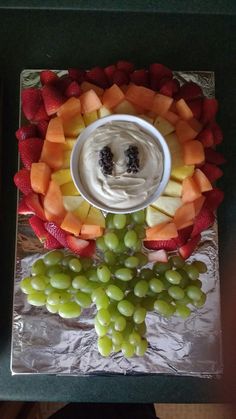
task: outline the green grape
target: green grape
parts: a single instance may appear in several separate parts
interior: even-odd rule
[[[108,308],[111,318],[112,323],[114,321],[115,321],[116,318],[120,316],[120,314],[118,310],[117,309],[117,303],[113,302],[109,304]]]
[[[108,213],[105,219],[105,223],[107,228],[110,229],[114,229],[115,225],[114,227],[113,216],[113,214],[112,213]]]
[[[81,313],[81,307],[75,302],[66,302],[68,303],[60,304],[59,308],[58,313],[62,318],[66,318],[67,319],[79,317]]]
[[[81,289],[88,283],[88,279],[83,275],[78,275],[74,277],[72,281],[72,285],[74,289]]]
[[[174,299],[176,300],[180,300],[184,298],[185,294],[184,290],[181,287],[177,286],[173,285],[175,286],[171,286],[168,290],[169,295]]]
[[[160,279],[156,278],[151,278],[149,283],[149,287],[151,291],[155,293],[159,293],[163,291],[165,287],[164,286],[163,282]]]
[[[169,295],[167,290],[166,290],[162,291],[162,292],[158,294],[157,298],[160,300],[163,300],[167,302],[167,303],[171,303],[173,300],[171,296]]]
[[[140,336],[144,336],[146,333],[146,326],[145,321],[139,324],[135,324],[135,329],[139,334]]]
[[[143,306],[146,310],[150,311],[153,311],[154,307],[154,303],[156,300],[156,295],[155,297],[151,296],[149,296],[145,297],[142,301],[142,308]]]
[[[189,285],[193,285],[196,286],[201,289],[202,285],[202,281],[198,279],[194,280],[191,280],[189,283]]]
[[[82,286],[81,286],[80,290],[85,293],[89,294],[93,294],[92,293],[95,289],[99,287],[99,283],[88,281]]]
[[[121,347],[123,355],[125,356],[123,357],[129,358],[133,356],[135,351],[135,349],[134,345],[133,345],[127,341],[126,341],[124,342],[123,342]]]
[[[144,239],[146,236],[146,232],[145,227],[141,225],[138,225],[134,227],[134,231],[136,232],[139,239]]]
[[[33,294],[29,294],[27,295],[27,299],[28,303],[34,306],[39,306],[37,307],[44,306],[46,302],[46,297],[44,293],[39,291]]]
[[[138,252],[141,251],[142,247],[142,242],[141,240],[137,240],[136,244],[132,247],[132,249],[134,252]]]
[[[137,211],[131,214],[131,216],[133,220],[136,224],[144,224],[145,222],[145,212],[144,210],[141,210]]]
[[[184,297],[184,298],[178,300],[178,305],[187,305],[193,302],[192,301],[186,294]]]
[[[50,278],[50,283],[54,288],[61,289],[66,289],[70,287],[71,285],[71,280],[70,276],[64,273],[58,273],[56,274]]]
[[[46,302],[46,307],[49,312],[53,314],[59,313],[58,312],[58,305],[51,305],[47,303]]]
[[[149,289],[148,290],[146,296],[149,297],[155,297],[156,300],[156,293],[152,291]]]
[[[114,252],[117,254],[122,254],[126,252],[127,250],[127,249],[124,243],[123,242],[119,242],[118,246],[114,249]]]
[[[128,317],[132,316],[134,311],[134,305],[130,302],[127,300],[121,300],[118,304],[117,306],[118,310],[123,316]]]
[[[142,299],[138,297],[131,291],[126,297],[126,299],[130,302],[135,306],[139,304],[141,304],[139,303],[143,300]]]
[[[102,326],[109,326],[111,319],[111,317],[109,311],[106,309],[103,308],[99,310],[98,309],[97,318],[99,322]]]
[[[128,281],[123,281],[116,278],[115,277],[115,282],[114,284],[120,288],[123,292],[125,292],[129,286],[131,282],[132,281],[126,282]]]
[[[44,263],[48,266],[50,266],[57,265],[63,258],[63,253],[61,251],[57,250],[54,250],[46,254],[45,255],[43,259]]]
[[[80,305],[83,308],[88,308],[92,303],[91,297],[87,294],[80,291],[78,291],[75,295],[75,299],[76,303]]]
[[[83,257],[85,258],[81,258],[80,260],[82,267],[83,270],[86,271],[93,265],[93,261],[92,259],[88,257]]]
[[[165,277],[171,284],[178,285],[181,281],[182,278],[178,271],[171,270],[167,270],[165,273]]]
[[[130,256],[126,258],[124,262],[125,267],[130,268],[134,268],[138,267],[139,263],[139,259],[137,257],[133,256]]]
[[[192,264],[192,266],[195,266],[200,274],[206,273],[207,271],[207,267],[205,263],[201,261],[194,261]]]
[[[201,298],[203,293],[202,292],[197,286],[193,285],[189,285],[186,289],[187,296],[192,300],[195,302],[195,301],[199,301]]]
[[[111,275],[111,273],[109,269],[106,265],[99,265],[97,269],[97,274],[98,278],[101,282],[105,283],[109,282]]]
[[[162,274],[166,272],[166,271],[171,269],[171,263],[168,261],[167,263],[163,262],[157,262],[153,265],[153,269],[156,274]]]
[[[136,346],[137,345],[141,342],[141,337],[137,331],[133,331],[129,336],[129,341],[132,345]]]
[[[104,254],[104,259],[105,263],[106,263],[111,266],[115,265],[117,260],[115,253],[114,254],[111,250],[107,250]]]
[[[95,317],[94,322],[94,326],[96,333],[99,337],[101,337],[105,336],[108,332],[108,327],[104,326],[101,325],[98,320],[97,317]]]
[[[124,342],[125,341],[129,341],[129,337],[130,335],[134,330],[134,326],[133,322],[129,321],[127,321],[126,327],[124,331],[122,333]]]
[[[162,276],[161,281],[163,284],[165,290],[169,290],[168,289],[171,285],[171,284],[164,276],[163,278]]]
[[[169,303],[163,300],[156,300],[154,304],[154,307],[156,311],[160,314],[164,316],[169,317],[174,313],[175,309],[176,308]]]
[[[33,276],[36,275],[44,275],[46,271],[46,267],[43,261],[43,259],[40,259],[36,260],[33,264],[31,268],[31,273]]]
[[[35,293],[35,289],[32,287],[31,282],[32,277],[27,277],[21,280],[19,285],[22,292],[26,294],[33,294]]]
[[[120,230],[124,228],[126,224],[126,215],[124,214],[115,214],[113,217],[113,223],[115,228]]]
[[[147,293],[149,286],[147,281],[143,280],[139,280],[135,286],[134,289],[134,293],[136,296],[141,298],[145,296]]]
[[[141,270],[140,273],[140,278],[146,280],[150,280],[153,276],[153,271],[149,268],[145,268]]]
[[[169,260],[169,261],[171,264],[171,266],[178,269],[178,268],[182,268],[183,267],[185,263],[184,259],[180,256],[172,256]]]
[[[115,345],[113,344],[112,348],[112,352],[116,353],[121,351],[121,345]]]
[[[148,257],[144,254],[140,252],[135,252],[133,256],[137,257],[139,261],[139,265],[140,267],[145,266],[148,262]]]
[[[121,314],[119,317],[118,315],[114,321],[114,329],[117,331],[121,331],[122,333],[126,327],[126,321],[125,316],[124,318]]]
[[[65,291],[68,293],[72,295],[76,294],[77,290],[78,289],[75,289],[72,285]]]
[[[105,296],[106,295],[104,289],[101,287],[99,287],[95,289],[92,293],[91,297],[93,302],[96,303],[99,298],[100,300],[100,298]]]
[[[48,269],[47,270],[46,275],[50,278],[55,275],[55,274],[63,272],[62,271],[62,270],[61,266],[57,265],[53,266],[52,266]]]
[[[184,289],[188,286],[190,281],[188,276],[185,270],[183,269],[178,269],[177,271],[181,276],[181,280],[179,284],[178,284],[180,287]]]
[[[131,269],[127,268],[121,268],[115,271],[115,277],[123,281],[130,281],[133,277],[133,271]]]
[[[134,248],[134,247],[136,244],[138,240],[138,238],[137,233],[133,230],[129,230],[125,235],[124,239],[124,243],[126,247],[130,248]]]
[[[68,267],[69,262],[70,260],[73,256],[74,255],[70,254],[62,258],[61,263],[63,267]]]
[[[106,290],[106,293],[109,298],[116,301],[121,301],[124,297],[124,292],[117,286],[112,284],[108,286]]]
[[[146,339],[141,339],[141,341],[136,345],[135,352],[137,356],[144,356],[145,353],[148,347],[148,343]]]
[[[33,277],[32,276],[31,283],[32,286],[35,290],[40,291],[44,291],[48,282],[48,278],[46,276],[42,275],[37,275]]]
[[[67,292],[55,292],[55,291],[51,293],[47,296],[47,303],[51,305],[57,305],[61,303],[65,303],[70,301],[71,297]]]
[[[112,341],[113,345],[114,345],[118,346],[117,345],[121,346],[123,341],[123,338],[122,333],[115,330],[112,333]]]
[[[82,270],[82,266],[80,260],[77,258],[74,258],[70,259],[70,260],[68,265],[70,269],[74,272],[78,273]]]
[[[112,348],[112,341],[108,336],[98,337],[98,344],[97,342],[98,348],[98,350],[100,354],[104,357],[108,357],[110,355]]]
[[[104,235],[104,240],[106,245],[110,250],[114,250],[118,247],[119,243],[119,240],[116,234],[112,232],[109,232]]]
[[[47,296],[53,292],[56,292],[56,289],[54,287],[53,288],[49,282],[44,290],[45,295]]]
[[[95,268],[91,268],[86,272],[86,276],[89,280],[90,281],[94,282],[98,282],[99,280],[97,273],[97,269]]]
[[[195,280],[198,279],[199,275],[199,272],[197,268],[192,264],[193,265],[187,265],[187,263],[184,267],[184,269],[188,275],[188,276],[191,280]]]
[[[190,316],[191,314],[191,310],[189,309],[190,308],[184,305],[179,305],[178,303],[176,307],[176,311],[175,313],[180,317],[184,319]]]
[[[145,321],[146,313],[146,309],[143,307],[139,307],[137,308],[136,308],[133,315],[133,319],[136,324],[140,324],[144,322]]]
[[[206,300],[207,297],[205,293],[202,292],[201,298],[197,301],[193,301],[192,303],[195,307],[200,308],[205,304]]]
[[[105,293],[105,291],[101,288],[100,287],[93,290],[91,297],[93,302],[95,302],[96,306],[98,310],[103,309],[107,309],[109,306],[109,299]]]
[[[104,237],[100,237],[96,239],[96,245],[99,250],[103,252],[105,252],[107,249],[107,245],[105,243]]]

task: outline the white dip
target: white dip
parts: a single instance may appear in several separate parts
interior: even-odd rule
[[[79,172],[82,185],[89,195],[99,203],[104,204],[111,209],[130,209],[146,201],[155,191],[161,180],[163,172],[163,156],[160,148],[157,142],[152,136],[132,122],[110,122],[94,130],[86,140],[81,150],[79,158]],[[113,168],[112,175],[105,176],[102,172],[99,163],[99,152],[105,146],[109,146],[113,154]],[[139,171],[135,174],[127,172],[127,162],[125,152],[130,145],[138,147],[139,155]]]

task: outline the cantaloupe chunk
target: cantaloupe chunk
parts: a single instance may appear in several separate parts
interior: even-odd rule
[[[31,186],[34,192],[45,195],[47,191],[51,175],[51,170],[49,166],[44,162],[35,162],[37,163],[32,163],[30,172],[30,176]]]
[[[177,101],[175,105],[176,105],[176,109],[178,113],[179,116],[184,120],[188,120],[194,117],[192,111],[187,104],[183,98],[181,98],[181,99]]]
[[[68,169],[70,166],[71,150],[65,150],[63,153],[63,160],[62,169]]]
[[[198,134],[198,132],[191,127],[191,126],[187,121],[179,120],[176,125],[176,133],[178,138],[181,143],[185,143],[187,141],[193,140]]]
[[[165,136],[175,131],[175,127],[168,121],[165,119],[164,118],[164,117],[159,116],[155,118],[154,125],[159,131],[163,136]]]
[[[129,87],[125,95],[127,100],[134,104],[139,106],[145,110],[151,110],[155,94],[156,93],[152,90],[142,86],[133,85],[129,85]]]
[[[129,86],[128,84],[124,84],[120,86],[119,86],[123,93],[126,94],[127,90],[128,90]]]
[[[77,114],[80,114],[81,110],[81,104],[79,98],[71,97],[58,109],[57,114],[57,116],[62,118],[64,120],[68,119],[72,117]]]
[[[152,240],[152,237],[155,235],[169,223],[169,221],[165,221],[161,223],[152,227],[146,229],[146,237],[145,241],[146,239],[148,240]]]
[[[146,210],[146,222],[149,227],[151,227],[155,226],[164,222],[168,222],[172,220],[173,219],[155,208],[151,206],[148,206]]]
[[[94,90],[88,90],[87,92],[83,93],[80,97],[81,107],[82,113],[89,113],[95,111],[97,111],[102,105],[102,103],[99,97],[95,92]]]
[[[195,181],[199,188],[201,192],[206,192],[213,189],[213,188],[210,181],[209,180],[206,176],[201,170],[197,168],[194,173],[193,176],[194,181]]]
[[[149,240],[170,240],[170,239],[178,237],[178,234],[177,229],[174,223],[172,222],[168,223],[165,223],[160,229],[160,224],[159,226],[148,229],[146,229],[146,239]]]
[[[104,89],[92,83],[85,81],[80,85],[82,92],[86,92],[90,90],[93,90],[97,95],[97,96],[101,97],[103,95],[104,91]]]
[[[83,115],[84,123],[85,121],[85,126],[88,126],[89,125],[98,119],[98,116],[97,111],[95,111],[88,113],[84,113]]]
[[[181,197],[182,193],[182,184],[173,180],[170,179],[169,182],[168,182],[163,194],[168,196],[175,197]]]
[[[154,98],[151,110],[157,114],[158,115],[164,115],[169,109],[173,101],[173,98],[157,93]]]
[[[62,222],[65,216],[66,212],[64,211],[63,213],[56,215],[57,214],[52,214],[52,213],[45,209],[44,211],[46,220],[52,222],[53,222],[60,226],[60,225]]]
[[[40,161],[47,163],[49,167],[55,170],[57,170],[61,168],[63,164],[63,154],[64,150],[63,147],[63,143],[55,143],[45,140],[43,144],[42,153],[41,151]]]
[[[192,118],[188,120],[189,125],[193,128],[192,129],[198,133],[200,133],[201,129],[202,131],[203,126],[196,118]]]
[[[182,201],[181,198],[177,197],[162,196],[152,203],[152,207],[153,206],[159,210],[172,217],[173,217],[177,209],[178,208],[182,205]]]
[[[194,203],[190,202],[191,203],[186,203],[179,208],[177,210],[174,216],[174,222],[178,230],[184,228],[189,225],[193,224],[193,220],[195,217],[195,208]]]
[[[103,106],[104,106],[109,109],[111,109],[115,107],[121,103],[124,99],[125,98],[124,94],[120,88],[115,84],[113,84],[110,88],[106,89],[103,95],[102,100]]]
[[[202,195],[200,197],[196,199],[193,203],[195,208],[195,216],[197,216],[201,210],[203,206],[206,199],[206,197]]]
[[[95,225],[83,224],[81,230],[80,234],[83,235],[87,236],[87,239],[91,239],[102,236],[103,232],[103,228],[101,226]]]
[[[126,100],[122,100],[122,102],[116,106],[113,110],[114,113],[123,114],[136,115],[136,110],[134,106],[128,101]]]
[[[52,142],[61,143],[65,143],[65,138],[63,126],[63,122],[61,118],[59,117],[55,117],[50,120],[47,129],[46,136],[46,140]]]
[[[77,114],[72,117],[72,118],[63,121],[63,126],[64,132],[66,137],[72,137],[76,138],[82,132],[85,127],[84,119],[83,118],[81,114]]]
[[[175,126],[179,120],[180,119],[178,115],[175,113],[169,110],[163,115],[163,119],[164,118],[168,121],[173,125]]]
[[[64,208],[62,194],[60,188],[55,181],[51,180],[49,183],[48,189],[44,199],[44,208],[52,214],[63,216],[61,215],[66,213]]]
[[[59,170],[54,172],[51,176],[52,180],[53,180],[60,186],[67,183],[72,181],[70,170],[71,169],[61,169]]]
[[[79,192],[75,186],[73,181],[66,183],[62,185],[61,185],[60,189],[63,196],[73,196],[80,195]]]
[[[64,230],[75,235],[75,236],[79,236],[81,230],[82,224],[81,220],[72,213],[70,212],[68,212],[62,222],[60,226],[63,230]]]
[[[97,225],[103,228],[105,228],[105,218],[100,210],[92,206],[91,206],[87,217],[85,221],[85,224],[92,225]]]
[[[185,164],[187,165],[200,164],[204,162],[205,158],[204,148],[201,142],[196,140],[193,140],[183,144],[184,160]]]
[[[182,183],[183,188],[182,195],[182,199],[183,203],[193,202],[195,200],[201,196],[201,192],[197,184],[192,177],[188,177],[183,180],[183,185]]]

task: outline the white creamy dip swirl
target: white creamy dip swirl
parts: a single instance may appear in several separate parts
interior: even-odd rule
[[[89,135],[82,147],[79,158],[79,171],[81,182],[87,193],[95,199],[98,203],[104,204],[111,209],[130,209],[144,202],[154,193],[160,182],[163,174],[163,156],[157,141],[149,134],[135,123],[126,121],[120,122],[113,121],[97,128]],[[99,152],[105,146],[109,146],[113,154],[113,162],[114,162],[112,175],[104,176],[99,165]],[[130,145],[138,147],[139,155],[139,170],[137,174],[127,173],[127,162],[125,152]]]

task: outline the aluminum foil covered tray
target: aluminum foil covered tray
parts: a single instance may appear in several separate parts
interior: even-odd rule
[[[203,291],[207,293],[207,300],[205,306],[200,309],[194,309],[191,316],[185,321],[176,317],[169,319],[162,318],[155,312],[149,313],[147,317],[147,336],[149,347],[144,357],[134,357],[130,359],[126,359],[119,353],[104,359],[97,351],[97,338],[93,325],[94,309],[86,309],[78,320],[64,320],[57,315],[52,315],[44,309],[30,306],[27,302],[25,296],[18,287],[21,279],[29,274],[29,267],[41,254],[46,252],[31,230],[25,217],[19,216],[17,220],[14,293],[12,336],[11,363],[12,374],[60,374],[73,375],[102,374],[155,374],[159,373],[205,377],[219,376],[222,372],[221,330],[220,311],[220,287],[219,278],[217,224],[203,233],[201,242],[196,254],[191,257],[203,261],[208,267],[207,274],[202,275]],[[214,72],[189,72],[179,71],[174,74],[181,82],[190,80],[196,82],[203,88],[204,94],[210,97],[214,97]],[[21,88],[39,86],[39,70],[29,70],[22,71],[21,78]],[[57,71],[61,76],[66,71]]]

